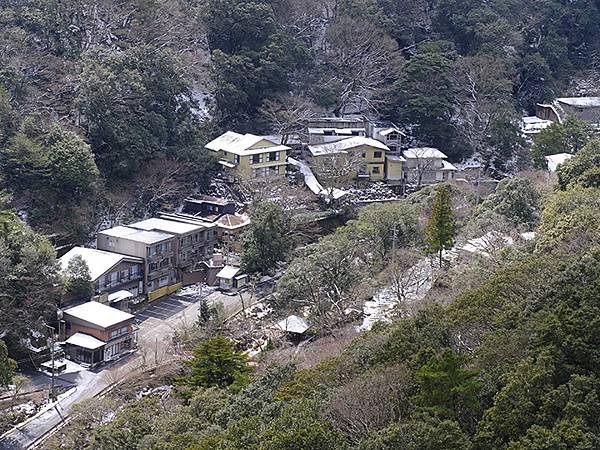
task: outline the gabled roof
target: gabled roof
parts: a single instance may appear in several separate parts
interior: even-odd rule
[[[94,281],[118,264],[123,261],[133,261],[143,263],[142,259],[117,253],[109,252],[95,249],[80,247],[75,247],[59,259],[59,262],[63,271],[67,269],[69,261],[76,256],[80,256],[86,263],[89,269],[91,280]]]
[[[63,312],[65,314],[96,325],[103,328],[107,328],[129,320],[134,318],[134,316],[130,314],[95,301],[90,301],[68,309]]]
[[[91,350],[95,350],[105,345],[106,343],[90,335],[83,333],[77,332],[66,340],[65,343],[79,347],[85,348]]]
[[[403,152],[405,159],[444,159],[448,157],[445,154],[439,150],[435,148],[427,147],[423,147],[419,148],[412,148],[408,149]]]
[[[239,155],[249,155],[273,151],[280,151],[289,150],[289,147],[272,142],[268,137],[259,136],[249,133],[243,135],[232,131],[227,131],[227,132],[205,145],[206,148],[213,151],[223,151]],[[258,148],[250,148],[264,140],[269,141],[269,144]]]
[[[313,156],[328,155],[330,154],[345,153],[350,149],[362,146],[368,146],[380,149],[385,151],[389,151],[389,147],[375,139],[359,136],[349,138],[334,142],[324,144],[312,145],[308,146],[309,150]]]
[[[301,334],[307,331],[312,325],[304,319],[296,315],[292,315],[278,322],[275,327],[285,332],[297,334]]]

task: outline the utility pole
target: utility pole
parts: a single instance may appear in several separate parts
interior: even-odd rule
[[[55,390],[55,360],[54,356],[55,348],[55,328],[49,325],[45,324],[45,327],[49,330],[50,334],[49,339],[50,343],[51,365],[52,369],[51,370],[51,383],[50,398],[52,401],[56,401]]]

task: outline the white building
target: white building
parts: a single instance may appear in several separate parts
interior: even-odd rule
[[[437,149],[428,147],[406,149],[403,154],[406,161],[405,166],[405,174],[407,183],[419,186],[433,184],[446,181],[453,180],[458,169],[448,161],[446,161],[447,157],[444,153]]]

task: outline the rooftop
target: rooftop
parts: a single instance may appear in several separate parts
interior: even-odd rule
[[[574,156],[574,155],[567,153],[561,153],[557,154],[544,156],[547,163],[547,167],[550,172],[555,172],[558,166]]]
[[[91,301],[68,309],[63,312],[65,314],[96,325],[103,328],[107,328],[134,318],[134,316],[130,314],[95,301]]]
[[[272,142],[269,138],[248,133],[243,135],[232,131],[227,131],[227,132],[218,137],[205,145],[206,148],[213,151],[224,151],[239,155],[249,155],[261,153],[268,151],[280,151],[289,150],[289,147]],[[250,148],[264,140],[268,142],[268,144],[257,148]]]
[[[225,206],[234,202],[233,200],[217,197],[205,195],[201,195],[194,198],[186,198],[185,201],[188,202],[201,204],[204,203],[217,204],[215,205]]]
[[[557,98],[556,100],[560,103],[566,104],[573,107],[584,108],[589,108],[600,107],[600,97],[568,97],[564,98]]]
[[[297,334],[301,334],[307,331],[312,325],[304,319],[296,315],[292,315],[278,322],[275,327],[283,331]]]
[[[199,224],[192,224],[169,220],[162,218],[152,218],[129,225],[131,227],[149,231],[155,230],[170,233],[176,235],[180,235],[202,230],[202,229],[206,228]]]
[[[385,151],[389,151],[389,148],[384,144],[374,139],[358,136],[353,137],[334,142],[324,144],[312,145],[308,147],[310,152],[314,156],[343,153],[350,149],[362,146],[371,146]]]
[[[239,273],[241,269],[237,267],[226,265],[218,272],[216,276],[217,278],[232,279]]]
[[[445,154],[439,150],[435,148],[427,147],[423,147],[419,148],[412,148],[408,149],[403,152],[405,158],[410,159],[444,159],[448,157]]]
[[[147,244],[157,243],[173,237],[173,235],[163,232],[142,230],[126,226],[117,226],[100,232],[99,234],[120,238],[124,238],[130,240]]]
[[[95,350],[105,345],[106,343],[90,335],[83,333],[77,332],[66,340],[65,343],[84,348],[91,350]]]
[[[250,224],[250,218],[245,215],[239,215],[225,214],[217,220],[218,226],[228,229],[234,229],[242,227]]]
[[[59,262],[63,271],[67,269],[69,261],[76,256],[80,256],[85,262],[89,268],[91,280],[94,281],[107,272],[113,267],[122,261],[127,260],[139,262],[143,262],[142,259],[116,253],[94,249],[81,247],[75,247],[59,259]]]

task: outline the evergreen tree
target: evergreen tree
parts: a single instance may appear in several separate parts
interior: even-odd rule
[[[80,255],[76,255],[69,260],[67,267],[66,274],[67,278],[66,283],[66,290],[74,295],[81,300],[89,300],[93,292],[93,288],[89,268],[86,262]]]
[[[4,341],[0,340],[0,386],[5,388],[11,383],[14,373],[16,369],[17,365],[15,361],[9,357],[7,347]]]
[[[189,383],[196,386],[225,388],[235,384],[237,386],[244,382],[248,373],[250,372],[246,357],[243,353],[236,351],[233,342],[227,338],[218,335],[217,337],[204,341],[194,349],[192,359],[189,363],[192,369],[192,374],[189,378]]]
[[[242,265],[244,270],[250,272],[265,272],[274,268],[277,262],[284,260],[290,249],[290,244],[289,233],[291,224],[288,216],[280,206],[274,203],[267,203],[260,206],[252,216],[252,222],[248,231],[244,237],[244,243],[242,257]]]
[[[428,221],[425,231],[427,246],[427,251],[431,254],[438,253],[440,266],[442,268],[443,260],[442,256],[444,250],[449,250],[454,245],[454,224],[450,194],[447,186],[443,185],[437,188],[432,210],[431,215]]]

